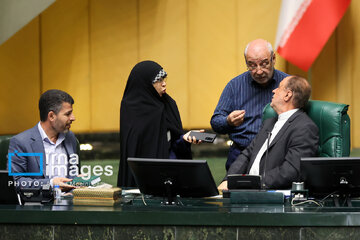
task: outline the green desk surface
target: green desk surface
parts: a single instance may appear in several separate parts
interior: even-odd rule
[[[293,207],[287,202],[284,204],[231,204],[229,199],[180,199],[182,205],[172,206],[165,206],[161,204],[162,199],[145,199],[146,207],[140,197],[135,198],[123,198],[121,203],[111,207],[101,206],[77,206],[72,204],[72,200],[62,200],[55,204],[15,206],[17,205],[0,205],[0,223],[62,224],[111,225],[152,225],[195,226],[360,226],[360,203],[354,202],[353,207],[333,207],[299,206]]]

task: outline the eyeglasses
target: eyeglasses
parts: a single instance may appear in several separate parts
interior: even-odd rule
[[[247,67],[247,68],[249,71],[253,71],[258,69],[259,66],[261,70],[262,69],[268,69],[272,64],[273,54],[271,54],[270,59],[269,61],[269,59],[265,59],[260,62],[260,64],[256,64],[255,62],[250,62],[246,61]]]

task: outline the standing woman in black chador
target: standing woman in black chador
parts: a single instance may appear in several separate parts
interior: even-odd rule
[[[176,103],[166,92],[166,84],[165,79],[167,74],[160,65],[152,61],[144,61],[135,65],[130,74],[127,83],[121,103],[120,116],[120,162],[117,185],[124,187],[133,187],[137,185],[127,163],[127,157],[170,159],[191,159],[191,143],[200,143],[195,138],[191,139],[189,136],[189,132],[184,135],[179,112]]]

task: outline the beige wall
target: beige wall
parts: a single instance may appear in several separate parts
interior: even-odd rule
[[[168,73],[168,92],[177,102],[185,128],[210,128],[209,121],[222,90],[229,80],[246,70],[243,58],[243,50],[247,42],[256,38],[264,38],[274,43],[281,0],[256,1],[248,0],[123,0],[62,0],[56,2],[49,8],[0,47],[0,73],[1,89],[0,134],[16,133],[33,126],[38,120],[37,102],[41,93],[50,88],[58,88],[69,92],[75,99],[74,109],[77,119],[73,126],[74,132],[118,131],[120,102],[129,72],[138,61],[149,59],[159,62]],[[352,147],[360,147],[359,125],[360,113],[360,105],[356,104],[359,97],[355,90],[360,87],[356,80],[360,72],[356,66],[359,57],[360,31],[355,27],[360,20],[356,15],[360,8],[360,2],[352,1],[350,8],[309,72],[306,73],[287,63],[278,55],[276,67],[281,70],[302,75],[309,78],[313,87],[313,99],[341,102],[349,104],[352,127]]]
[[[14,133],[27,128],[36,123],[39,118],[37,107],[38,100],[40,96],[40,69],[39,46],[39,19],[36,19],[29,24],[9,40],[0,46],[0,115],[0,134]]]

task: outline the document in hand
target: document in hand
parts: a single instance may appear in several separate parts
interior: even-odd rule
[[[93,186],[98,183],[102,181],[101,180],[100,176],[92,176],[88,179],[84,177],[77,177],[72,180],[72,181],[67,183],[67,184],[75,186]]]

